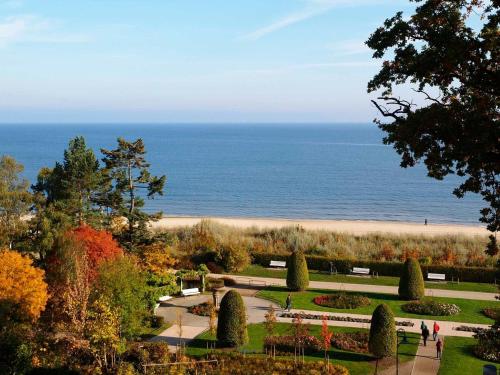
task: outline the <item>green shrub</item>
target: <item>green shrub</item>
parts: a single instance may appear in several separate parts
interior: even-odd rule
[[[156,315],[151,317],[151,327],[154,328],[158,328],[165,324],[165,320],[163,316],[156,316]]]
[[[212,291],[214,290],[223,288],[225,284],[223,279],[221,278],[215,278],[207,277],[206,280],[207,286],[207,290]]]
[[[405,261],[400,278],[398,292],[400,299],[407,300],[419,300],[423,298],[425,293],[424,281],[420,267],[420,265],[416,259],[412,258],[409,258]]]
[[[246,268],[250,263],[250,257],[247,249],[245,243],[238,241],[232,241],[220,245],[217,249],[215,260],[228,272],[239,272]]]
[[[375,357],[380,358],[391,356],[395,354],[396,350],[397,341],[395,324],[394,315],[391,309],[385,304],[380,304],[374,311],[372,317],[369,338],[369,350]]]
[[[223,285],[227,287],[235,286],[237,283],[235,279],[227,276],[223,276],[222,278],[223,282]]]
[[[309,273],[305,257],[302,251],[294,251],[290,256],[287,263],[288,267],[287,270],[287,274],[286,283],[289,290],[296,291],[302,291],[308,288],[309,284]]]
[[[240,294],[233,290],[229,290],[224,296],[221,301],[219,310],[217,332],[217,338],[219,346],[224,347],[237,347],[243,345],[248,341],[248,337],[246,325],[246,314],[244,302]]]

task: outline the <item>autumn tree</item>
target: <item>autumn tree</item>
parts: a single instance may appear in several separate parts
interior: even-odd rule
[[[105,205],[111,209],[113,215],[126,218],[128,227],[123,239],[129,248],[141,242],[147,232],[147,223],[152,220],[156,220],[161,217],[161,213],[149,214],[143,211],[144,203],[144,197],[151,199],[158,195],[162,195],[166,179],[164,175],[159,177],[151,175],[149,170],[150,165],[145,158],[146,150],[142,139],[129,142],[122,138],[118,138],[118,147],[113,150],[100,149],[104,156],[103,161],[105,165],[104,174],[109,188]]]
[[[326,315],[322,315],[322,327],[321,332],[322,344],[324,351],[324,356],[326,361],[327,355],[327,353],[331,346],[331,339],[333,335],[333,332],[329,331],[329,328],[327,322],[328,320]]]
[[[40,315],[45,308],[48,298],[47,285],[44,279],[44,271],[33,266],[31,259],[15,251],[7,250],[2,250],[0,254],[0,312],[3,317],[1,321],[5,319],[10,319],[18,321],[35,321]]]
[[[18,236],[26,229],[26,222],[22,217],[28,214],[32,198],[31,194],[28,190],[29,182],[20,176],[24,169],[23,165],[17,163],[15,159],[9,156],[2,156],[0,159],[0,246],[4,245],[12,248],[13,241]]]
[[[372,101],[385,120],[379,119],[375,121],[385,133],[384,144],[392,144],[401,157],[401,167],[413,167],[421,160],[426,165],[429,176],[440,180],[451,173],[462,177],[462,182],[453,192],[459,199],[467,193],[479,193],[488,206],[482,209],[480,221],[487,224],[488,230],[496,233],[500,228],[500,145],[498,63],[500,59],[498,44],[499,11],[500,7],[499,1],[485,2],[478,0],[412,0],[418,4],[413,15],[404,15],[400,12],[388,19],[370,37],[366,43],[374,51],[373,58],[385,58],[381,69],[368,84],[368,92],[381,90],[378,99]],[[416,104],[411,97],[401,98],[392,90],[403,84],[411,85],[421,104]]]

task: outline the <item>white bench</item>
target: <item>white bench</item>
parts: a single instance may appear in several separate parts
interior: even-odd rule
[[[181,290],[181,294],[185,297],[188,296],[200,294],[200,292],[198,288],[191,288],[189,289],[185,289]]]
[[[352,274],[365,275],[370,275],[370,269],[368,268],[353,267],[351,272]]]
[[[428,273],[427,276],[428,280],[439,281],[445,281],[446,279],[446,278],[445,274],[432,273]]]
[[[275,261],[271,260],[270,263],[270,267],[273,267],[286,268],[286,261]]]
[[[172,297],[168,295],[160,297],[158,299],[159,302],[164,302],[169,300],[173,298],[174,297]]]

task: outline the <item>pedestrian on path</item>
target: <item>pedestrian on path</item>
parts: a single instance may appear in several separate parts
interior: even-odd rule
[[[435,342],[438,335],[440,328],[436,321],[435,321],[433,325],[433,339]]]
[[[420,326],[421,332],[422,336],[423,335],[424,329],[426,326],[424,321],[422,321]]]
[[[286,307],[285,309],[289,311],[291,311],[291,307],[292,301],[291,294],[289,293],[286,299]]]
[[[436,343],[437,358],[440,359],[441,359],[443,344],[443,343],[439,337]]]
[[[427,340],[430,334],[430,332],[427,326],[425,324],[424,326],[424,330],[423,328],[422,334],[424,345],[425,346],[426,346]]]

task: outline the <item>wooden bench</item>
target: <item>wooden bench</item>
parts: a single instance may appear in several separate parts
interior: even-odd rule
[[[270,267],[273,267],[286,268],[286,261],[275,261],[271,260],[270,263]]]
[[[168,295],[160,297],[158,299],[159,302],[164,302],[169,300],[173,298],[174,297],[172,297]]]
[[[188,296],[200,294],[200,292],[198,288],[191,288],[189,289],[185,289],[181,290],[182,297],[183,296],[185,297]]]
[[[370,270],[369,268],[353,267],[351,271],[351,274],[360,275],[364,275],[369,276],[370,274]]]
[[[429,280],[436,281],[445,281],[446,279],[446,278],[445,274],[432,273],[428,273],[427,275],[427,279]]]

